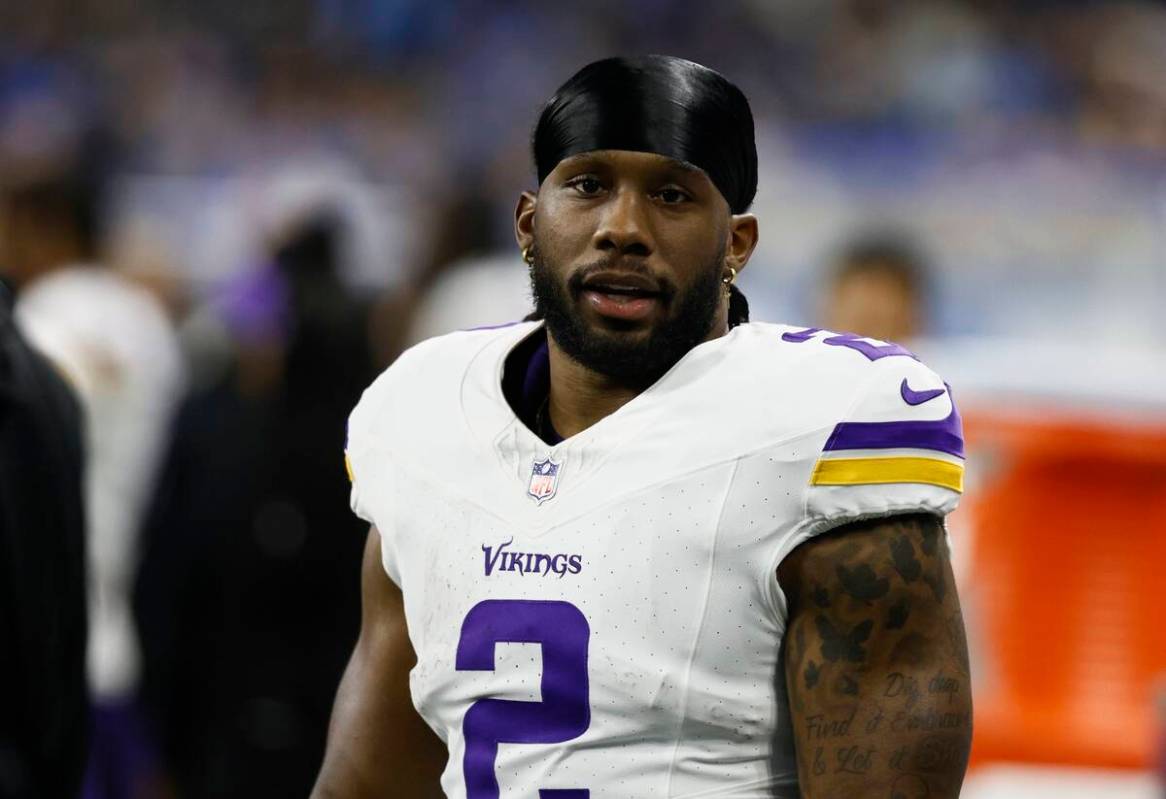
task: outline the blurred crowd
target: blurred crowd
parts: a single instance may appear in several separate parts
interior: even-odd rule
[[[762,244],[742,283],[756,319],[816,323],[896,340],[975,333],[1055,339],[1070,335],[1161,344],[1166,335],[1166,8],[1150,2],[955,0],[600,0],[564,4],[517,0],[283,0],[279,2],[49,0],[0,6],[0,277],[13,292],[16,322],[69,378],[86,412],[89,601],[89,677],[94,728],[87,797],[304,797],[318,768],[332,696],[359,621],[358,569],[364,531],[348,510],[343,455],[346,415],[369,380],[411,342],[454,329],[517,319],[529,309],[529,287],[511,235],[514,200],[534,183],[528,138],[542,100],[582,63],[614,53],[667,52],[714,66],[745,89],[757,120]]]
[[[1155,310],[1164,301],[1162,203],[1166,138],[1166,12],[1159,3],[1088,0],[782,0],[544,3],[522,0],[431,3],[418,0],[300,0],[276,3],[172,2],[123,3],[94,0],[0,9],[0,175],[6,182],[60,161],[97,130],[110,193],[103,217],[107,261],[166,285],[179,298],[205,299],[262,258],[269,242],[300,216],[328,205],[341,216],[340,267],[346,284],[360,290],[423,289],[460,256],[511,250],[510,221],[515,194],[533,184],[527,142],[540,102],[580,64],[610,53],[661,51],[685,55],[722,71],[742,86],[755,108],[762,170],[756,210],[767,220],[760,250],[745,284],[768,317],[794,318],[814,299],[817,270],[848,230],[907,220],[936,258],[936,324],[940,333],[991,332],[1046,335],[1068,314],[1098,318],[1118,299],[1126,311],[1100,325],[1102,336],[1166,338],[1166,324]]]

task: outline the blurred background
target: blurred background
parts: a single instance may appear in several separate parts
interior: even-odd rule
[[[349,512],[342,455],[346,415],[369,380],[411,342],[456,329],[511,320],[527,313],[530,294],[510,226],[517,193],[535,187],[528,140],[541,103],[580,65],[606,55],[663,51],[719,69],[749,96],[758,126],[760,247],[740,282],[757,320],[830,327],[905,342],[950,381],[965,413],[970,451],[968,498],[950,522],[971,639],[976,690],[976,745],[965,797],[1157,797],[1155,774],[1166,766],[1166,634],[1154,615],[1166,592],[1166,268],[1166,9],[1160,3],[1051,0],[592,0],[585,2],[383,0],[48,0],[0,4],[0,276],[14,293],[17,323],[72,380],[88,415],[89,673],[94,719],[86,797],[306,797],[320,761],[331,699],[359,625],[358,568],[365,530]]]

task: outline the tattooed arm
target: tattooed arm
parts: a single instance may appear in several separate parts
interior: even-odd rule
[[[941,520],[932,515],[910,515],[851,524],[802,544],[781,563],[777,576],[789,602],[785,666],[797,752],[799,780],[803,797],[872,797],[876,799],[957,798],[967,764],[972,732],[970,684],[965,634]]]

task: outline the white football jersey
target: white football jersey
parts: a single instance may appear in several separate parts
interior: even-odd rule
[[[949,513],[962,488],[963,448],[959,417],[943,381],[899,346],[825,331],[751,322],[693,349],[648,390],[590,428],[551,447],[520,422],[501,391],[504,361],[525,336],[543,334],[535,322],[498,329],[457,333],[424,342],[406,353],[368,389],[350,418],[348,451],[353,510],[380,530],[385,571],[403,592],[409,635],[419,660],[410,676],[414,705],[450,749],[441,786],[452,799],[602,799],[658,797],[766,797],[798,795],[780,649],[788,611],[775,577],[779,561],[807,538],[847,521],[910,512]]]

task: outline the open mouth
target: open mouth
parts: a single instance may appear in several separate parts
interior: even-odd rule
[[[637,321],[646,318],[657,310],[663,299],[663,292],[647,285],[648,280],[641,278],[631,279],[599,278],[586,281],[582,287],[581,297],[594,311],[603,316],[624,321]]]
[[[600,293],[615,298],[639,299],[648,298],[656,298],[660,296],[661,292],[639,287],[598,282],[584,284],[584,291]]]

